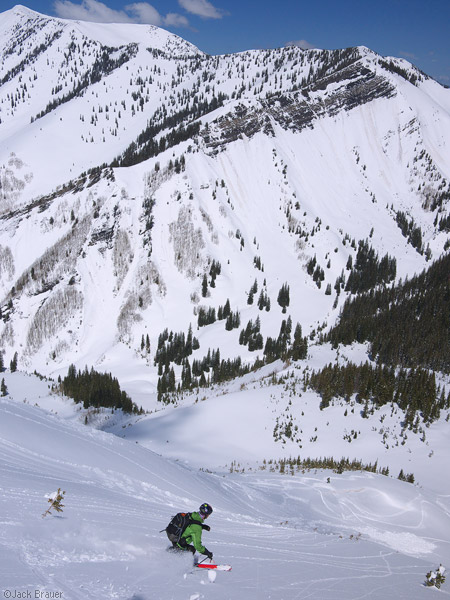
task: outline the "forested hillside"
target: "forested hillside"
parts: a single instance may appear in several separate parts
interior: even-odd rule
[[[372,357],[382,364],[413,368],[417,366],[450,374],[450,254],[446,253],[421,274],[391,286],[375,288],[354,298],[348,298],[343,306],[337,325],[324,337],[335,345],[340,343],[349,344],[353,342],[370,342],[370,350]]]

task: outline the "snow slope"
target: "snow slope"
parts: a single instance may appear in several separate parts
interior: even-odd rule
[[[281,475],[274,473],[231,474],[199,471],[156,454],[133,442],[86,427],[69,402],[49,394],[48,384],[33,377],[6,373],[5,378],[11,395],[0,399],[1,506],[0,551],[0,588],[4,597],[28,593],[35,597],[62,597],[67,599],[211,599],[224,600],[230,598],[293,600],[300,598],[341,600],[400,598],[416,599],[428,597],[431,591],[422,585],[427,572],[449,562],[450,517],[447,497],[380,475],[357,473],[338,475],[325,471]],[[231,573],[219,573],[213,583],[204,572],[192,572],[189,557],[166,554],[167,540],[159,531],[177,510],[195,508],[205,500],[215,508],[203,540],[219,562],[233,564]],[[40,517],[48,505],[45,498],[59,487],[66,492],[62,514]]]

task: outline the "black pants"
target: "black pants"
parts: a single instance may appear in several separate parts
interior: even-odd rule
[[[169,539],[172,543],[173,548],[182,551],[188,551],[192,553],[193,554],[195,553],[195,549],[193,545],[188,544],[184,538],[181,538],[177,543],[175,536],[169,533],[167,533],[167,535]]]
[[[188,544],[185,539],[181,538],[178,544],[173,544],[174,547],[182,550],[191,552],[193,554],[195,553],[195,549],[193,545]]]

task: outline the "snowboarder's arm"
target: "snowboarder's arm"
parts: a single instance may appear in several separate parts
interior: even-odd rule
[[[202,543],[201,537],[202,535],[202,531],[201,524],[197,525],[199,526],[195,525],[191,526],[191,532],[192,543],[197,551],[202,554],[205,554],[206,550]]]

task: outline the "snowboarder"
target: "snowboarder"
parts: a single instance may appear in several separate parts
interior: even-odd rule
[[[166,532],[169,539],[172,543],[173,548],[183,551],[188,551],[195,555],[196,551],[204,555],[211,560],[214,554],[208,550],[202,543],[202,533],[203,529],[210,531],[210,527],[202,522],[214,511],[208,503],[204,503],[199,507],[198,512],[186,513],[187,523],[180,535],[176,535],[170,525],[166,528]]]

